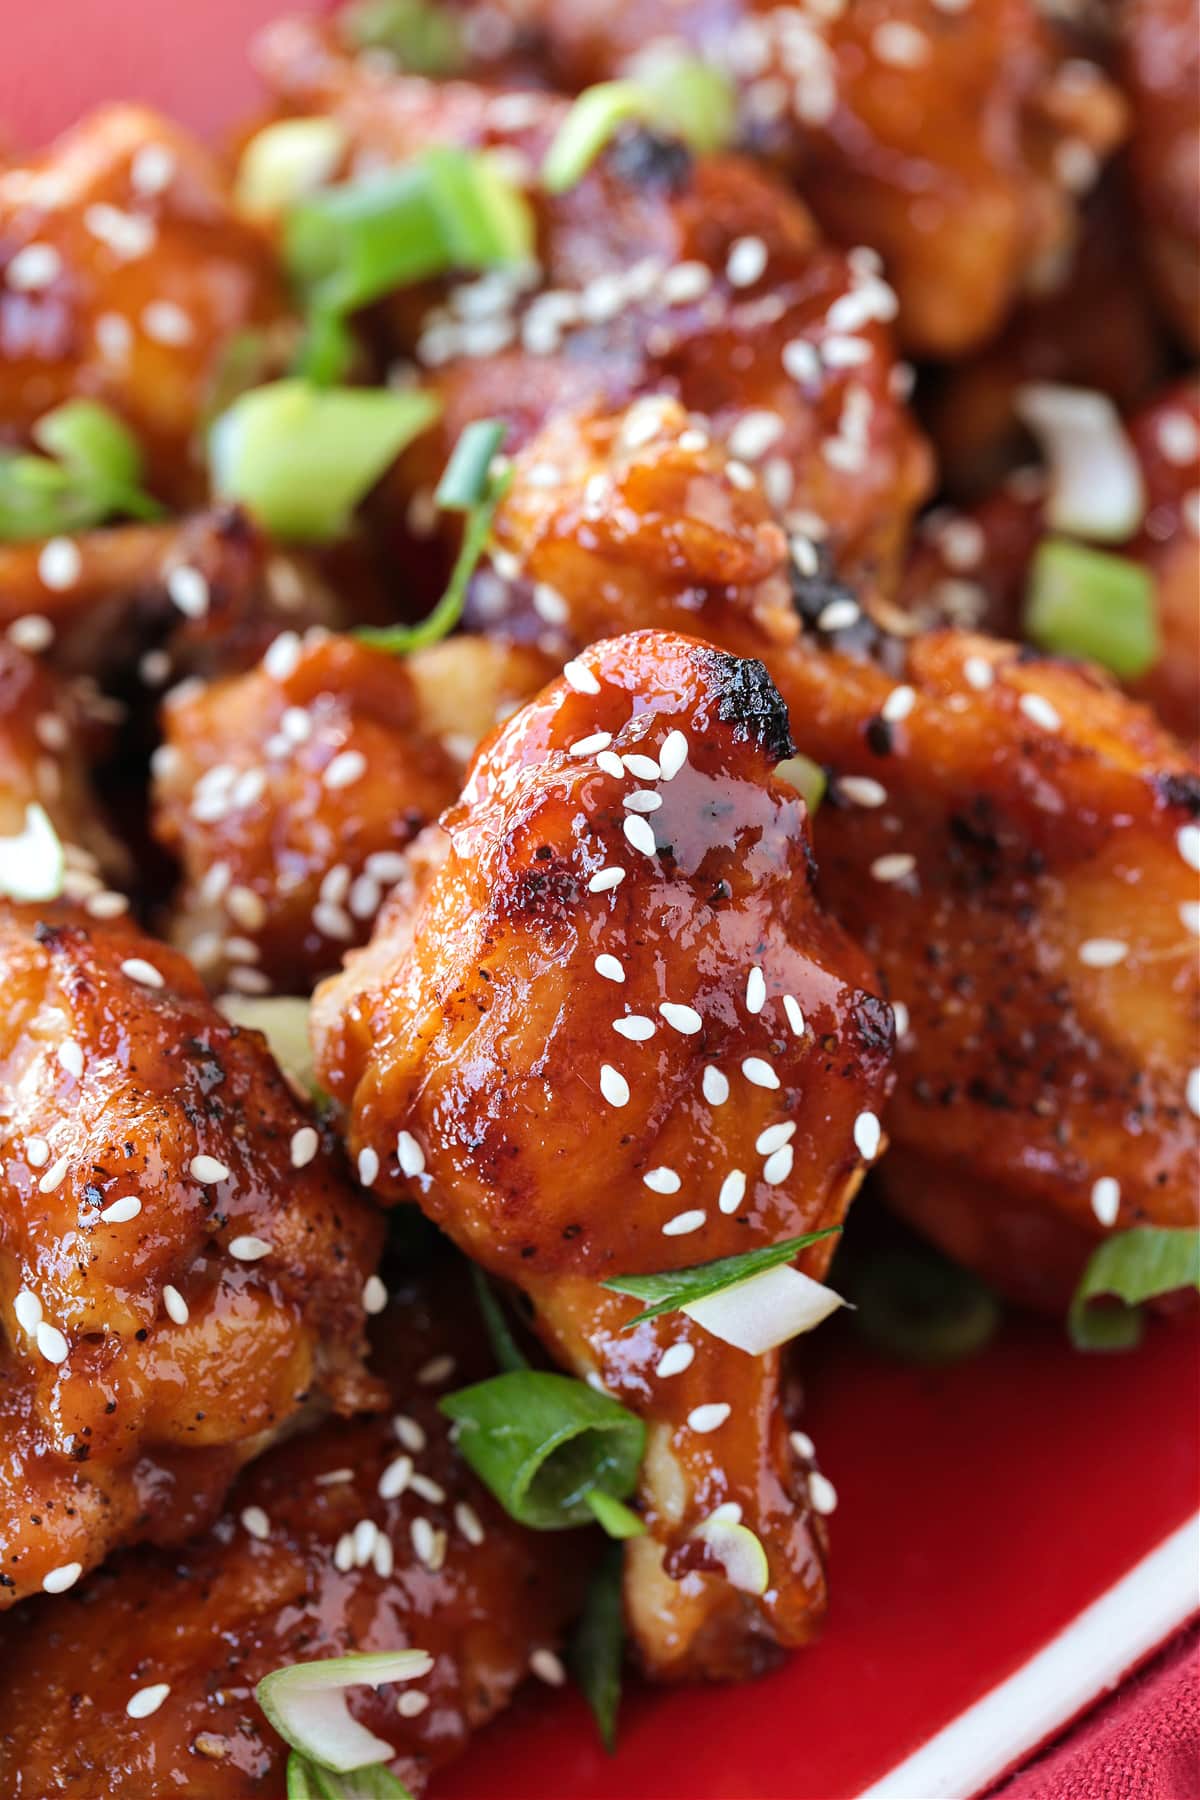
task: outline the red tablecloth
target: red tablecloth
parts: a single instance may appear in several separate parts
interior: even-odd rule
[[[1141,1671],[1026,1767],[993,1790],[991,1800],[1200,1800],[1200,1623],[1187,1630]]]

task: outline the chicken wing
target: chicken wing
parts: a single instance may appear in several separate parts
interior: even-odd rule
[[[580,1595],[587,1559],[576,1535],[532,1534],[514,1525],[475,1481],[451,1446],[429,1374],[454,1362],[454,1380],[489,1373],[469,1323],[473,1310],[460,1282],[423,1287],[406,1289],[373,1324],[374,1362],[385,1378],[394,1417],[329,1424],[264,1456],[240,1477],[221,1518],[204,1536],[175,1551],[120,1555],[70,1595],[19,1609],[5,1620],[0,1669],[9,1702],[0,1731],[0,1782],[13,1800],[94,1800],[101,1791],[155,1800],[184,1791],[197,1800],[240,1800],[282,1792],[285,1750],[254,1702],[254,1684],[274,1669],[357,1651],[423,1648],[434,1658],[430,1674],[407,1685],[353,1690],[350,1710],[396,1750],[393,1771],[415,1791],[505,1704],[531,1665],[560,1680],[553,1648]],[[126,1709],[134,1693],[161,1698],[133,1720]]]
[[[1142,252],[1162,307],[1187,349],[1200,353],[1200,167],[1194,150],[1200,126],[1200,41],[1194,11],[1187,0],[1132,0],[1116,10],[1122,44],[1122,78],[1130,97],[1133,127],[1130,144],[1130,160],[1140,216]]]
[[[318,1077],[347,1106],[349,1145],[378,1169],[374,1190],[386,1199],[415,1198],[477,1261],[530,1295],[538,1329],[556,1358],[639,1412],[650,1427],[640,1495],[649,1534],[635,1541],[627,1562],[626,1605],[641,1658],[657,1677],[744,1675],[813,1633],[824,1606],[821,1536],[780,1403],[779,1351],[752,1358],[676,1314],[624,1331],[637,1306],[599,1286],[606,1277],[704,1263],[838,1222],[881,1142],[877,1117],[887,1091],[892,1025],[863,958],[814,902],[803,802],[771,770],[790,750],[784,709],[764,670],[689,638],[645,632],[593,647],[483,747],[443,834],[421,841],[409,880],[389,901],[370,944],[314,1000]],[[770,1584],[753,1594],[728,1583],[695,1533],[718,1507],[734,1505],[765,1547]],[[828,1239],[804,1253],[804,1269],[819,1276],[832,1248]]]
[[[378,1390],[363,1370],[363,1288],[378,1255],[380,1227],[288,1090],[258,1035],[232,1027],[212,1008],[188,963],[123,918],[97,919],[66,901],[0,909],[0,1317],[4,1323],[0,1399],[6,1449],[0,1464],[0,1606],[46,1587],[61,1589],[123,1542],[177,1540],[207,1523],[238,1467],[282,1432],[333,1407],[343,1413],[373,1402]]]
[[[238,332],[269,327],[284,318],[284,293],[269,248],[233,211],[225,178],[211,155],[170,121],[138,105],[119,105],[99,110],[66,133],[38,158],[0,170],[0,413],[9,431],[24,434],[49,408],[83,394],[113,406],[139,434],[147,455],[151,484],[162,497],[178,501],[203,495],[205,479],[191,442],[213,390],[224,348]]]

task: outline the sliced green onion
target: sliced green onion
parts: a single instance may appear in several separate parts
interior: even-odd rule
[[[635,78],[599,83],[582,91],[562,122],[542,163],[541,180],[545,190],[556,195],[575,187],[622,126],[634,120],[677,136],[699,153],[710,153],[729,143],[736,132],[736,92],[722,71],[693,57],[665,54],[649,59]]]
[[[1001,1317],[1001,1308],[989,1289],[970,1272],[925,1248],[900,1247],[877,1254],[848,1272],[849,1288],[855,1303],[854,1325],[868,1341],[887,1355],[918,1364],[942,1365],[960,1361],[982,1350],[994,1334]]]
[[[784,1265],[766,1269],[709,1295],[682,1305],[679,1309],[715,1337],[752,1355],[763,1355],[815,1327],[846,1303],[838,1293],[794,1268]]]
[[[209,436],[213,483],[219,493],[244,505],[274,536],[300,541],[329,541],[345,534],[355,507],[408,443],[435,420],[440,406],[435,396],[418,390],[396,392],[380,389],[321,389],[299,379],[286,379],[249,391],[216,421]]]
[[[445,77],[459,72],[466,66],[467,56],[458,19],[446,9],[423,0],[354,0],[337,13],[337,25],[344,42],[353,50],[381,50],[390,54],[404,71],[431,77]]]
[[[495,452],[503,438],[504,426],[496,421],[478,421],[467,427],[461,435],[437,490],[437,502],[446,509],[466,511],[468,515],[460,549],[445,591],[432,612],[419,624],[361,628],[354,634],[363,641],[392,654],[404,654],[439,641],[456,627],[462,616],[469,581],[486,548],[496,510],[511,484],[513,472],[510,466],[496,467]]]
[[[650,98],[654,122],[668,128],[699,154],[711,154],[728,146],[737,136],[738,94],[732,81],[720,68],[697,57],[673,51],[655,51],[641,61],[636,74],[637,83]]]
[[[595,1488],[622,1499],[634,1490],[645,1441],[645,1425],[610,1398],[564,1375],[527,1369],[505,1373],[443,1398],[439,1408],[461,1426],[456,1445],[471,1467],[514,1520],[536,1529],[555,1530],[590,1522],[593,1516],[588,1493]]]
[[[644,89],[632,80],[601,82],[588,88],[579,95],[559,127],[543,161],[541,172],[542,185],[549,193],[558,194],[576,186],[622,125],[632,120],[649,122],[653,108]]]
[[[1150,571],[1127,558],[1075,544],[1063,539],[1043,539],[1034,557],[1027,586],[1024,620],[1025,634],[1040,647],[1053,653],[1091,658],[1125,680],[1137,677],[1153,666],[1161,655],[1155,584]]]
[[[65,857],[62,844],[50,819],[42,806],[35,802],[26,805],[23,829],[20,833],[0,840],[0,895],[18,901],[48,901],[61,896],[65,875]]]
[[[824,769],[806,756],[798,754],[777,765],[775,772],[776,777],[795,789],[804,800],[810,816],[818,810],[827,787],[827,779]]]
[[[297,1090],[315,1095],[319,1094],[309,1033],[310,1001],[304,998],[284,996],[253,997],[231,992],[218,997],[217,1006],[225,1018],[235,1025],[260,1032],[266,1038],[269,1050],[283,1073]]]
[[[351,1717],[346,1704],[346,1688],[358,1685],[378,1685],[417,1679],[432,1671],[433,1659],[424,1650],[408,1649],[394,1652],[358,1652],[318,1661],[300,1663],[275,1671],[261,1679],[255,1690],[257,1702],[278,1735],[309,1761],[341,1774],[393,1759],[394,1748]]]
[[[340,122],[328,117],[287,118],[265,127],[251,138],[242,153],[234,183],[234,202],[243,214],[258,221],[276,218],[331,178],[347,147],[347,134]]]
[[[161,515],[162,507],[142,490],[142,458],[137,439],[114,413],[95,401],[71,400],[43,415],[31,432],[44,456],[22,452],[0,452],[0,540],[29,541],[84,529],[115,515],[149,518]]]
[[[340,1774],[324,1768],[292,1750],[288,1760],[286,1774],[286,1800],[413,1800],[410,1790],[381,1764],[374,1764],[346,1774]]]
[[[1126,1348],[1139,1341],[1142,1325],[1141,1303],[1153,1298],[1187,1288],[1200,1288],[1200,1230],[1193,1228],[1161,1228],[1139,1227],[1107,1237],[1091,1256],[1074,1296],[1068,1315],[1068,1331],[1077,1349],[1108,1349]],[[1089,1304],[1103,1295],[1121,1302],[1120,1308],[1100,1309]]]
[[[770,1571],[765,1549],[756,1534],[740,1522],[740,1508],[734,1505],[720,1507],[694,1529],[692,1536],[704,1542],[723,1569],[726,1579],[733,1587],[756,1596],[764,1594],[770,1584]]]
[[[529,1364],[519,1348],[506,1319],[502,1304],[486,1274],[477,1264],[471,1264],[471,1279],[493,1353],[499,1366],[508,1373],[528,1368]]]
[[[641,1518],[621,1501],[599,1489],[592,1489],[586,1496],[586,1502],[597,1522],[611,1539],[622,1541],[645,1534],[646,1528]]]
[[[800,1252],[813,1244],[840,1232],[841,1226],[832,1226],[747,1253],[702,1264],[654,1274],[617,1276],[601,1284],[610,1290],[650,1302],[648,1307],[625,1323],[625,1331],[666,1312],[680,1310],[694,1302],[740,1283],[761,1272],[792,1261]]]
[[[1051,529],[1104,542],[1123,542],[1137,530],[1145,514],[1145,487],[1138,457],[1111,399],[1100,391],[1035,382],[1016,389],[1016,414],[1037,438],[1048,466],[1049,484],[1044,513]]]
[[[617,1721],[621,1692],[623,1641],[622,1577],[623,1557],[618,1544],[608,1548],[591,1577],[583,1611],[567,1648],[567,1663],[595,1718],[603,1743],[610,1754],[615,1751]]]

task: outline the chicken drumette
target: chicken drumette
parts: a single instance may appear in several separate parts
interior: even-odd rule
[[[599,1286],[607,1277],[704,1263],[838,1222],[881,1142],[877,1116],[886,1095],[893,1023],[862,956],[815,904],[803,802],[771,772],[790,749],[785,711],[764,669],[686,637],[645,632],[592,648],[480,750],[461,801],[415,849],[411,881],[388,902],[371,944],[318,992],[313,1014],[319,1078],[347,1107],[350,1146],[379,1170],[374,1189],[388,1199],[414,1198],[481,1264],[531,1297],[537,1329],[558,1359],[640,1413],[650,1428],[639,1494],[649,1532],[630,1547],[625,1594],[634,1640],[656,1676],[749,1674],[779,1645],[805,1642],[824,1609],[821,1536],[780,1402],[779,1351],[752,1358],[677,1314],[624,1331],[637,1306]],[[695,1534],[717,1508],[734,1504],[765,1547],[770,1583],[754,1594],[730,1585]],[[808,1273],[824,1271],[832,1239],[804,1253]]]

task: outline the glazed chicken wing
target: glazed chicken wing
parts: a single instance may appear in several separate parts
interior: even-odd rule
[[[1200,34],[1190,0],[1130,0],[1116,10],[1122,46],[1122,75],[1133,108],[1130,159],[1139,210],[1143,256],[1164,311],[1187,349],[1200,353],[1200,160],[1195,152],[1200,125]]]
[[[441,842],[423,840],[410,882],[389,901],[371,944],[318,992],[313,1015],[319,1080],[347,1106],[349,1145],[380,1171],[373,1187],[387,1199],[414,1198],[480,1263],[530,1296],[538,1330],[558,1360],[630,1406],[650,1427],[639,1495],[649,1533],[630,1547],[626,1604],[641,1659],[657,1677],[744,1675],[813,1633],[825,1605],[820,1533],[780,1401],[779,1351],[751,1357],[677,1314],[624,1331],[637,1306],[598,1285],[607,1277],[704,1263],[838,1222],[881,1142],[877,1116],[887,1092],[892,1023],[863,958],[814,902],[803,802],[771,772],[790,749],[784,710],[763,668],[673,634],[640,633],[590,649],[482,748]],[[765,1547],[770,1581],[754,1594],[730,1584],[695,1532],[719,1507],[734,1505]],[[832,1248],[828,1239],[804,1253],[804,1268],[819,1276]]]
[[[282,1432],[331,1408],[345,1412],[373,1401],[377,1390],[362,1368],[364,1283],[374,1267],[380,1236],[375,1216],[345,1181],[255,1033],[239,1032],[216,1013],[187,962],[124,919],[96,919],[68,902],[5,905],[0,915],[0,1400],[6,1449],[0,1464],[0,1606],[46,1587],[57,1592],[123,1542],[176,1540],[207,1523],[238,1467]]]
[[[76,125],[38,158],[0,170],[0,413],[10,433],[24,434],[46,411],[69,398],[86,395],[114,407],[137,432],[147,454],[151,486],[166,499],[181,500],[204,493],[204,476],[191,441],[213,392],[223,350],[235,333],[269,326],[283,316],[283,290],[265,242],[235,216],[223,174],[209,153],[172,123],[140,106],[122,105],[103,109]]]
[[[94,1800],[101,1792],[153,1800],[184,1791],[197,1800],[242,1800],[283,1791],[285,1749],[255,1704],[254,1685],[274,1669],[353,1652],[424,1648],[434,1660],[430,1673],[410,1683],[352,1690],[353,1715],[395,1748],[394,1770],[410,1789],[422,1790],[428,1773],[459,1753],[468,1736],[502,1708],[532,1665],[559,1680],[553,1649],[579,1597],[586,1561],[576,1537],[530,1533],[513,1524],[475,1481],[452,1448],[430,1376],[452,1365],[455,1382],[489,1372],[470,1324],[473,1312],[464,1284],[440,1280],[422,1289],[407,1289],[373,1325],[374,1361],[386,1380],[393,1417],[329,1424],[263,1457],[241,1476],[219,1521],[202,1537],[175,1551],[120,1555],[69,1596],[20,1609],[5,1621],[0,1673],[9,1700],[0,1734],[0,1782],[13,1800]],[[133,1724],[125,1709],[135,1692],[158,1700]]]

